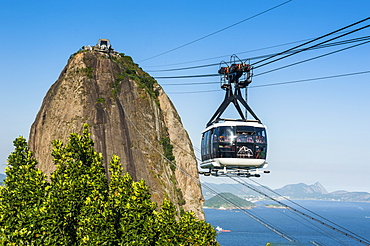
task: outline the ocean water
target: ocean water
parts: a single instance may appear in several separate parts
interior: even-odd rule
[[[256,245],[263,246],[267,243],[274,245],[346,245],[354,246],[359,245],[366,245],[350,238],[334,230],[303,216],[298,215],[290,209],[280,208],[266,208],[264,204],[273,204],[273,202],[257,202],[259,206],[247,211],[282,232],[296,241],[292,242],[277,234],[254,220],[244,213],[238,210],[225,210],[205,209],[206,221],[215,227],[219,226],[224,229],[231,230],[231,232],[222,232],[218,234],[217,239],[222,246]],[[284,203],[324,222],[339,230],[347,229],[357,235],[370,241],[370,203],[305,200],[293,201],[311,211],[323,217],[323,219],[300,207],[285,201]],[[335,225],[325,220],[326,218],[335,223]]]

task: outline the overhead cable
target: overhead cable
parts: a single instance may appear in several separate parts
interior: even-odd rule
[[[263,185],[252,179],[249,179],[264,188],[272,192],[280,197],[284,197],[287,200],[311,213],[316,216],[320,218],[325,220],[334,225],[332,226],[298,210],[289,206],[274,198],[261,191],[247,182],[242,180],[239,176],[239,180],[238,180],[231,176],[225,175],[229,178],[257,193],[262,195],[293,211],[297,213],[297,215],[303,216],[302,218],[309,222],[313,221],[318,222],[323,225],[331,229],[366,245],[370,242],[366,239],[342,227],[318,214],[287,198],[266,186]],[[342,244],[345,243],[344,242],[330,234],[331,233],[326,233],[335,240]],[[285,237],[284,234],[280,235],[281,232],[277,231],[276,233],[290,241],[290,239]],[[231,201],[226,201],[237,207],[239,206]],[[206,189],[210,188],[202,182]],[[220,193],[216,196],[218,196],[224,199]],[[269,224],[267,224],[267,228],[273,230],[273,228],[269,228]],[[295,241],[293,238],[291,238],[292,242]],[[184,150],[188,154],[192,154],[190,153]],[[263,224],[263,220],[259,223]],[[198,161],[202,161],[198,158],[197,159]],[[291,219],[295,219],[289,216]],[[307,218],[311,220],[312,221],[307,220]],[[214,194],[218,193],[213,192]],[[176,146],[181,148],[180,146]],[[314,228],[310,228],[314,230]],[[322,234],[322,232],[318,232]]]
[[[370,18],[370,17],[368,17],[359,21],[346,26],[342,28],[336,30],[327,34],[323,35],[319,37],[304,43],[289,49],[285,51],[279,53],[270,57],[264,59],[253,64],[255,65],[277,56],[278,55],[284,54],[290,51],[298,48],[303,46],[321,39],[331,35],[335,33],[337,33],[348,28],[363,22],[369,20]]]
[[[228,29],[235,26],[240,24],[246,21],[251,19],[268,12],[279,7],[284,5],[294,0],[289,0],[284,2],[266,10],[252,16],[242,20],[238,22],[233,24],[214,32],[197,39],[167,51],[156,55],[145,59],[138,62],[141,62],[149,60],[163,55],[179,49],[209,37]]]
[[[289,236],[266,221],[258,217],[245,209],[241,208],[240,206],[236,204],[232,201],[221,194],[217,194],[213,189],[208,186],[203,184],[203,188],[204,187],[224,200],[234,206],[239,210],[264,226],[291,242],[295,242],[296,240]],[[170,160],[158,149],[153,145],[137,127],[135,123],[134,123],[126,112],[124,108],[122,108],[124,114],[127,118],[129,122],[138,133],[144,140],[146,142],[164,159],[179,170],[186,175],[192,180],[198,184],[201,184],[199,180],[187,172],[176,164]]]
[[[340,228],[342,229],[339,229],[322,221],[298,210],[266,194],[257,189],[253,186],[246,182],[239,181],[231,176],[227,176],[230,178],[235,181],[260,194],[272,200],[285,207],[291,209],[291,210],[300,214],[308,218],[321,224],[322,225],[327,227],[344,235],[357,241],[363,244],[370,246],[370,241],[362,237],[355,234],[355,233],[351,232],[348,230],[341,227]],[[339,226],[331,222],[333,224],[339,227]],[[322,218],[324,217],[319,216]],[[342,230],[344,229],[345,231]]]
[[[251,86],[247,87],[249,88],[255,88],[272,86],[281,85],[292,84],[318,80],[328,79],[341,77],[350,76],[363,74],[370,73],[370,70],[366,71],[351,73],[346,74],[334,75],[328,76],[315,78],[298,80],[292,81],[275,83],[259,85]]]
[[[283,203],[260,191],[247,183],[240,182],[232,177],[228,176],[228,177],[257,192],[286,207],[291,209],[296,212],[324,225],[353,239],[364,244],[369,245],[366,239],[358,238],[357,235],[351,232],[351,235],[323,222],[304,213]],[[260,218],[257,217],[250,212],[247,211],[236,204],[222,195],[223,194],[218,194],[218,196],[236,207],[241,211],[256,221],[265,226],[279,235],[291,242],[295,242],[296,240],[274,227],[270,224]],[[186,175],[196,182],[196,183],[200,184],[200,181],[188,173],[183,169],[170,160],[150,142],[141,132],[136,126],[124,109],[123,108],[124,113],[128,119],[130,123],[143,139],[157,152],[166,160],[172,165],[173,165]],[[203,186],[211,191],[212,189],[203,184]]]
[[[255,66],[256,64],[262,62],[260,61],[252,64],[256,70],[258,68],[272,63],[286,58],[290,56],[294,55],[303,51],[311,49],[315,47],[331,41],[342,37],[348,35],[366,28],[370,27],[370,25],[366,25],[366,26],[361,27],[343,34],[324,41],[314,45],[297,51],[284,56],[273,60],[257,66]],[[264,59],[264,60],[272,58],[272,57]],[[280,53],[279,54],[280,56]]]
[[[155,76],[152,78],[159,79],[174,79],[189,78],[193,78],[208,77],[212,77],[219,76],[218,72],[217,74],[211,74],[195,75],[188,75],[172,76]]]
[[[225,197],[224,195],[217,192],[208,186],[203,183],[202,186],[213,193],[214,194],[235,207],[237,209],[247,215],[251,218],[259,223],[277,234],[282,237],[286,239],[290,242],[297,242],[297,240],[287,234],[280,229],[278,229],[270,224],[270,223],[259,217],[258,217],[254,214],[246,209],[241,208],[240,206],[231,200]]]
[[[165,83],[161,83],[161,85],[166,86],[185,86],[192,85],[190,86],[197,85],[205,85],[216,84],[220,84],[220,81],[216,81],[218,82],[199,82],[183,83],[168,83],[170,84]]]
[[[325,44],[316,45],[312,47],[305,49],[295,49],[288,52],[286,53],[291,54],[296,52],[298,53],[302,51],[314,50],[324,48],[346,44],[363,41],[368,40],[370,39],[370,36],[364,36],[356,38],[341,41],[333,42]],[[156,70],[149,70],[145,72],[152,72],[150,73],[157,72],[167,72],[185,70],[195,69],[209,67],[215,66],[219,66],[221,62],[217,62],[217,63],[206,64],[202,65],[185,67],[175,68]],[[252,60],[269,57],[279,54],[280,53],[272,53],[274,54],[269,54],[252,57],[248,58],[248,60]],[[240,59],[243,60],[247,60],[245,59]]]
[[[282,82],[273,83],[260,85],[248,86],[248,88],[255,88],[266,87],[282,85],[299,83],[320,80],[335,78],[350,76],[363,74],[370,73],[370,70],[366,70],[368,71],[364,71],[351,73],[337,75],[333,75],[322,77],[313,78],[297,80]],[[178,92],[165,92],[168,94],[184,94],[201,93],[218,92],[222,91],[218,89],[219,90],[206,90],[198,91]],[[213,83],[220,83],[218,82],[210,82]],[[163,84],[164,87],[167,84]],[[169,84],[172,85],[176,85],[174,84]],[[191,83],[194,84],[196,83]]]
[[[214,57],[200,59],[196,60],[180,62],[169,64],[149,65],[145,67],[151,68],[160,67],[165,67],[178,65],[192,63],[204,61],[209,60],[220,59],[225,58],[230,56],[230,54],[226,54],[228,55],[222,55]],[[286,43],[275,45],[270,46],[256,49],[238,52],[235,52],[235,54],[239,54],[237,55],[244,54],[259,51],[283,46],[299,43],[306,41],[314,39],[312,38],[306,38],[308,39],[304,39]],[[159,71],[161,70],[148,70],[148,72],[154,72]],[[276,53],[265,56],[267,57],[275,54]],[[264,57],[257,57],[260,58],[266,58]],[[339,32],[337,33],[341,33],[343,32]],[[250,58],[251,60],[254,58]]]
[[[354,45],[338,50],[321,55],[311,58],[301,61],[297,62],[287,65],[274,69],[263,72],[256,75],[253,76],[258,76],[272,72],[279,70],[296,65],[306,62],[310,61],[327,56],[336,53],[349,49],[362,45],[366,44],[370,42],[370,40],[368,41],[366,41],[359,44]]]
[[[302,215],[298,213],[294,213],[288,209],[287,210],[287,211],[292,212],[293,215],[296,215],[307,222],[309,224],[305,224],[300,221],[293,216],[287,215],[289,214],[284,212],[286,211],[281,211],[280,207],[275,210],[281,213],[283,215],[311,229],[322,235],[332,239],[343,245],[348,245],[340,239],[328,232],[323,233],[325,232],[318,225],[314,223],[309,219]],[[239,191],[243,193],[248,194],[247,192],[235,186],[233,187],[239,190]],[[266,205],[266,204],[262,199],[260,202]],[[266,187],[266,189],[271,190],[269,187]],[[242,180],[241,176],[240,178],[239,176],[239,180]],[[307,209],[302,206],[303,209],[309,210]],[[282,197],[284,196],[280,196],[278,197]],[[264,187],[263,185],[260,186]],[[256,187],[255,187],[256,189],[258,188]],[[254,179],[249,179],[252,180]],[[258,181],[253,181],[256,182]],[[275,209],[274,207],[271,208],[273,208]]]
[[[155,65],[145,66],[148,67],[154,68],[157,67],[165,67],[178,65],[192,63],[204,61],[209,60],[220,59],[225,58],[231,56],[228,54],[226,55],[222,55],[214,57],[195,60],[183,62],[179,62],[170,64],[165,64]],[[246,51],[238,52],[234,52],[237,54],[242,54],[254,52],[279,47],[302,42],[307,40],[311,40],[313,38],[308,38],[310,39],[305,39],[276,45],[260,48],[255,49]],[[159,71],[157,70],[152,70],[155,71]],[[151,72],[150,70],[147,71]]]
[[[301,216],[305,219],[309,219],[312,221],[318,222],[323,225],[331,229],[368,246],[368,240],[340,226],[335,223],[300,205],[291,200],[291,202],[313,214],[320,218],[326,220],[337,227],[332,226],[298,210],[289,206],[259,190],[245,181],[243,182],[239,176],[239,180],[238,180],[231,176],[227,175],[227,177],[266,197],[295,212]],[[258,222],[291,242],[295,242],[296,240],[285,233],[279,230],[275,227],[273,227],[267,222],[257,217],[251,213],[241,208],[234,202],[228,199],[224,196],[218,192],[217,192],[202,182],[202,186],[214,194],[234,206],[239,210]],[[284,197],[271,189],[260,184],[252,179],[249,179],[254,182],[276,194],[280,197]],[[326,233],[331,237],[339,242],[343,244],[343,242],[329,233]],[[187,154],[192,154],[183,149],[177,145],[179,147]],[[202,161],[198,158],[197,159],[198,161]],[[314,230],[316,229],[310,228]],[[318,232],[322,234],[322,232]]]
[[[274,69],[261,73],[254,75],[255,76],[253,77],[258,76],[275,71],[285,68],[293,66],[299,64],[309,61],[324,57],[329,55],[333,54],[352,48],[365,44],[370,42],[370,40],[358,44],[344,48],[331,52],[321,55],[311,58],[301,61],[287,65]],[[170,76],[155,76],[152,78],[159,79],[177,79],[192,78],[211,77],[219,76],[219,74],[199,74],[197,75],[190,75]]]
[[[256,181],[252,179],[249,179],[258,185],[264,188],[273,193],[279,197],[281,197],[295,205],[307,211],[320,218],[325,220],[330,223],[338,227],[347,232],[352,234],[366,242],[370,244],[370,241],[366,239],[361,236],[354,233],[330,220],[329,220],[322,216],[318,214],[311,210],[304,207],[290,199],[289,198],[282,195],[268,187],[263,185]]]

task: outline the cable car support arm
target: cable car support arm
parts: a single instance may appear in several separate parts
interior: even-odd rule
[[[246,110],[260,123],[262,122],[260,120],[247,103],[245,99],[241,96],[241,88],[246,88],[251,82],[251,66],[243,62],[237,64],[234,62],[229,66],[225,67],[221,67],[218,72],[221,76],[221,81],[226,82],[222,84],[221,88],[226,90],[225,97],[223,101],[219,107],[206,125],[209,126],[215,122],[219,121],[221,116],[231,102],[233,103],[242,120],[247,122],[247,119],[242,110],[239,104],[239,102],[243,105]],[[246,79],[240,81],[240,79],[243,75]]]

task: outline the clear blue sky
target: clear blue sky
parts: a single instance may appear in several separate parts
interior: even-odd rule
[[[217,31],[284,2],[276,0],[231,2],[214,0],[210,1],[34,1],[1,0],[0,5],[1,48],[0,65],[0,104],[2,116],[0,123],[0,172],[4,172],[7,157],[13,149],[12,141],[20,135],[28,137],[30,127],[50,86],[56,81],[71,54],[84,45],[94,45],[99,38],[109,38],[115,50],[130,55],[145,71],[215,63],[229,59],[229,55],[236,54],[242,59],[290,49],[294,44],[268,49],[264,48],[317,37],[369,16],[370,2],[366,0],[346,1],[342,0],[332,1],[313,0],[309,1],[294,0],[276,9],[192,44],[152,59],[147,59]],[[360,75],[286,85],[255,88],[249,90],[249,103],[259,117],[269,128],[269,146],[268,159],[272,173],[257,180],[274,188],[278,188],[286,184],[303,182],[309,184],[319,182],[330,191],[343,189],[350,191],[370,191],[370,155],[369,106],[370,73]],[[199,82],[218,82],[218,77],[176,80],[162,79],[158,80],[172,99],[195,146],[200,147],[200,133],[222,100],[224,95],[218,84],[198,85],[165,85]],[[358,72],[370,70],[370,43],[350,50],[253,78],[252,86]],[[333,51],[346,46],[338,46],[303,53],[256,70],[255,74]],[[218,66],[173,72],[149,72],[153,76],[161,76],[217,73]],[[370,35],[369,28],[345,38],[346,39]],[[236,117],[234,110],[228,110],[225,117]],[[206,93],[192,93],[178,94],[174,92],[190,92],[211,91]],[[211,182],[226,181],[222,179],[207,178]]]

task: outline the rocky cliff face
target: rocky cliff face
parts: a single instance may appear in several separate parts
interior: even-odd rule
[[[135,180],[144,179],[151,190],[153,200],[160,204],[166,196],[180,209],[191,210],[200,218],[204,218],[202,207],[203,199],[200,187],[197,183],[179,169],[184,170],[198,180],[197,165],[190,140],[172,103],[159,85],[146,73],[135,64],[130,57],[116,53],[107,53],[91,50],[77,52],[72,56],[58,79],[49,89],[30,131],[29,144],[39,163],[39,168],[48,175],[55,170],[51,154],[51,140],[60,139],[65,142],[71,132],[81,132],[83,122],[91,125],[90,131],[95,144],[96,151],[103,153],[106,168],[112,154],[118,155],[125,170],[129,172]],[[170,164],[163,156],[175,161],[177,168]]]

